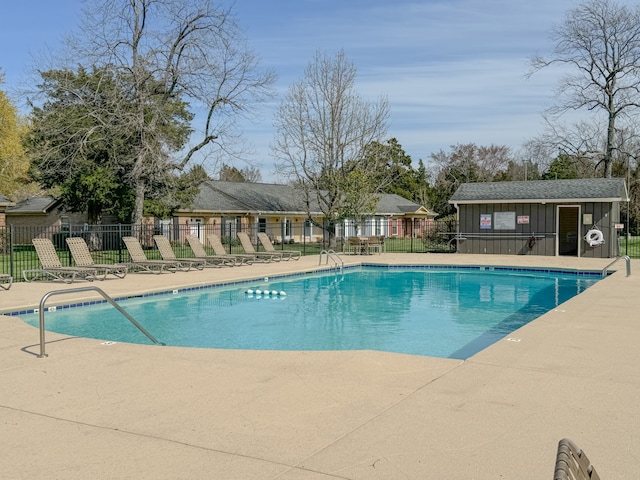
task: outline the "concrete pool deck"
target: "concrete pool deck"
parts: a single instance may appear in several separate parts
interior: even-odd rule
[[[617,272],[466,361],[368,351],[320,352],[273,352],[195,349],[138,345],[74,338],[47,332],[46,358],[39,358],[39,332],[16,317],[0,316],[0,475],[3,480],[30,478],[72,479],[270,479],[295,480],[364,479],[552,479],[557,442],[567,436],[584,449],[603,479],[637,478],[640,461],[640,263],[632,260],[632,275],[627,278],[623,259],[612,267]],[[288,262],[157,275],[138,273],[103,282],[64,284],[48,282],[17,283],[8,291],[0,291],[0,312],[37,306],[43,295],[53,290],[95,285],[114,296],[317,269],[318,256]],[[479,255],[387,254],[367,256],[340,256],[347,263],[503,265],[602,270],[612,259]],[[67,303],[91,294],[84,293],[51,298],[48,304]]]

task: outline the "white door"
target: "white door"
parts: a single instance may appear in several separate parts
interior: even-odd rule
[[[195,236],[202,242],[203,242],[203,223],[202,219],[198,218],[194,219],[190,219],[190,235]]]

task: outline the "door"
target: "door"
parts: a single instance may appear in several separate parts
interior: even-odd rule
[[[203,236],[203,228],[202,230],[203,223],[202,219],[198,218],[194,219],[191,219],[190,224],[190,235],[196,236],[202,242],[204,241]]]
[[[580,214],[580,206],[558,206],[557,244],[557,249],[558,255],[565,256],[580,256],[580,245],[579,238],[580,226],[579,222]]]
[[[170,219],[162,219],[159,221],[160,233],[160,234],[165,236],[170,240],[171,240],[172,220]]]

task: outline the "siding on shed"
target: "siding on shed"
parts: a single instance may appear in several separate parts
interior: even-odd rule
[[[610,204],[597,202],[599,203],[586,203],[582,204],[582,214],[592,214],[592,219],[593,223],[589,225],[582,224],[582,219],[580,219],[580,228],[581,256],[592,258],[605,258],[617,256],[617,233],[613,225],[619,222],[619,203]],[[594,224],[602,231],[605,240],[605,244],[597,247],[590,247],[584,238],[587,232],[591,229]]]
[[[553,203],[530,203],[464,204],[458,206],[459,216],[459,235],[467,240],[458,242],[457,252],[476,254],[498,254],[537,255],[552,256],[557,254],[557,217],[558,205],[572,205],[580,207],[578,239],[580,255],[585,257],[606,258],[617,255],[617,234],[613,225],[619,221],[619,203],[610,203],[592,202],[559,204]],[[518,224],[516,219],[515,229],[507,230],[495,230],[495,212],[515,212],[516,218],[520,216],[529,216],[529,224]],[[590,247],[583,238],[592,227],[594,223],[604,234],[605,244],[597,247]],[[480,214],[492,214],[492,229],[480,229]],[[593,214],[592,224],[582,225],[583,214]],[[530,249],[529,242],[533,235],[537,238]]]

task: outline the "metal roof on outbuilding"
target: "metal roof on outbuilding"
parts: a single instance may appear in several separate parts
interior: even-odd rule
[[[511,203],[539,203],[543,201],[564,202],[605,202],[628,201],[628,195],[625,180],[621,178],[591,178],[587,179],[550,180],[530,181],[469,183],[462,184],[449,200],[449,204]]]

